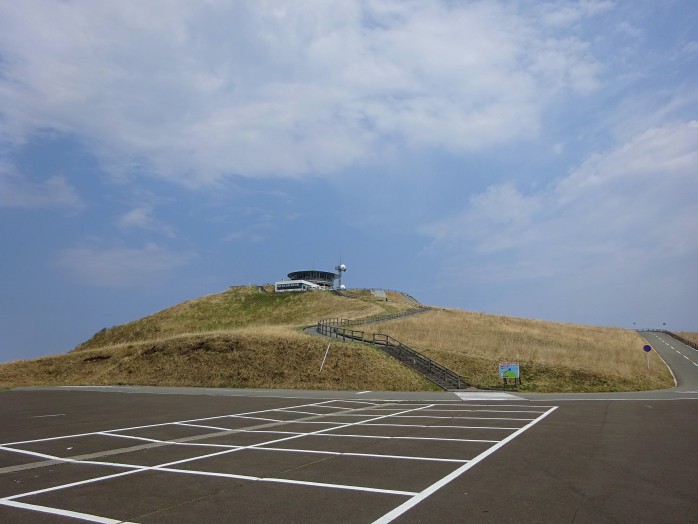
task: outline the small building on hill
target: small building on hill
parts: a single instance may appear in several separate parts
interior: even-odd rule
[[[287,275],[289,279],[275,282],[275,292],[291,292],[315,290],[329,290],[334,288],[334,281],[338,278],[337,274],[330,272],[316,270],[308,270],[291,272]]]

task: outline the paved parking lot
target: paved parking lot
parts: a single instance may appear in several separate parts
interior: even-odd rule
[[[531,522],[618,523],[682,523],[695,521],[698,513],[695,478],[698,467],[698,375],[694,350],[660,334],[646,333],[645,337],[674,371],[678,386],[672,390],[602,394],[516,394],[485,392],[437,393],[240,390],[198,388],[100,387],[33,388],[0,392],[0,522],[24,523],[125,522],[400,522],[453,522],[514,523]]]
[[[0,399],[10,422],[0,432],[0,520],[11,522],[214,522],[244,521],[249,522],[391,522],[550,415],[557,406],[514,402],[421,400],[305,399],[244,397],[216,398],[200,397],[166,399],[164,395],[124,395],[77,392],[53,392],[53,400],[8,409],[2,401],[33,395],[26,392],[5,392]]]

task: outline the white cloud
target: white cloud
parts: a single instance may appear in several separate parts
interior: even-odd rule
[[[121,227],[125,227],[148,228],[152,227],[153,222],[152,213],[152,209],[147,207],[139,207],[131,210],[124,214],[119,218],[118,223]]]
[[[635,26],[627,21],[623,21],[616,25],[616,30],[633,39],[639,39],[644,36],[644,31],[640,28]]]
[[[340,1],[201,3],[179,1],[61,2],[41,0],[0,5],[0,141],[16,145],[26,142],[40,128],[70,133],[92,146],[103,163],[116,173],[144,172],[194,186],[214,182],[231,173],[249,176],[326,174],[384,156],[390,143],[463,152],[536,136],[547,100],[563,92],[585,93],[598,87],[599,67],[585,42],[558,33],[556,27],[604,11],[609,3],[549,4],[545,9],[551,27],[542,27],[535,12],[526,14],[505,3],[408,2],[387,0],[363,4]]]
[[[25,178],[12,166],[5,163],[0,163],[0,207],[27,209],[66,209],[72,211],[77,211],[83,208],[84,204],[79,196],[63,175],[54,175],[41,182],[33,182]]]
[[[278,230],[279,223],[289,223],[300,218],[302,215],[298,213],[291,213],[281,214],[271,209],[264,208],[253,206],[246,206],[237,210],[244,217],[242,221],[246,222],[233,231],[221,238],[222,242],[241,242],[258,243],[266,241]],[[283,198],[285,195],[279,195]]]
[[[176,236],[174,228],[163,223],[154,217],[154,210],[152,206],[146,205],[140,205],[123,214],[117,219],[116,224],[123,229],[128,229],[135,228],[159,232],[171,238]]]
[[[691,121],[650,129],[614,149],[594,155],[569,174],[545,190],[526,195],[511,184],[493,186],[483,193],[474,197],[460,214],[426,226],[422,231],[450,253],[449,266],[453,276],[462,280],[498,282],[547,279],[550,286],[568,279],[594,287],[612,280],[625,281],[631,276],[649,281],[655,278],[658,268],[669,271],[673,278],[689,283],[694,281],[695,268],[698,263],[698,185],[694,182],[698,167],[698,122]]]
[[[156,285],[178,268],[188,265],[194,258],[193,254],[173,252],[163,249],[154,244],[148,244],[141,248],[89,246],[82,246],[68,249],[59,254],[55,262],[57,266],[64,270],[80,283],[97,287],[114,288]]]
[[[614,7],[614,2],[603,0],[583,0],[575,2],[571,2],[566,0],[559,0],[557,1],[543,4],[539,7],[540,19],[546,25],[557,27],[566,27],[586,18],[595,16],[611,9]]]
[[[698,54],[698,40],[694,40],[689,42],[683,47],[682,51],[687,54],[692,55]]]
[[[225,242],[230,242],[234,241],[239,242],[260,243],[268,240],[270,234],[273,229],[273,225],[268,222],[263,222],[261,223],[253,224],[239,229],[221,238]]]
[[[470,199],[466,208],[460,213],[424,227],[421,232],[433,239],[429,252],[437,253],[443,269],[441,286],[461,290],[473,308],[514,315],[596,324],[649,327],[671,319],[675,328],[690,329],[695,323],[695,297],[698,292],[698,207],[698,124],[694,121],[670,124],[646,130],[618,146],[590,157],[570,173],[545,189],[527,193],[510,184],[496,185]]]

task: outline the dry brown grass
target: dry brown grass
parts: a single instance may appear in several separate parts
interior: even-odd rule
[[[655,353],[651,354],[650,373],[646,367],[646,356],[642,350],[645,341],[635,331],[530,320],[453,310],[434,310],[428,313],[400,320],[365,326],[367,332],[386,333],[456,371],[476,385],[493,386],[499,383],[497,371],[499,361],[517,361],[521,363],[523,384],[524,389],[540,391],[618,391],[672,388],[673,383],[670,373]]]
[[[686,339],[696,344],[698,344],[698,333],[692,332],[678,332],[677,334],[685,339]]]
[[[89,340],[77,347],[78,351],[122,343],[157,339],[185,333],[201,333],[253,326],[292,325],[298,326],[311,325],[324,317],[341,317],[351,319],[403,310],[409,306],[402,303],[379,303],[342,297],[329,292],[291,293],[280,294],[260,292],[256,286],[244,286],[230,289],[222,293],[211,295],[183,303],[136,321],[100,331]]]
[[[278,388],[344,390],[399,390],[412,391],[435,389],[431,384],[373,348],[357,344],[341,344],[333,342],[322,373],[319,369],[328,341],[300,333],[294,329],[282,327],[253,327],[239,330],[205,334],[188,334],[141,342],[133,342],[33,360],[13,362],[0,365],[0,388],[39,385],[134,385],[257,388]]]
[[[102,331],[68,354],[0,365],[0,387],[39,385],[110,385],[115,384],[216,387],[401,390],[430,390],[435,386],[373,348],[357,344],[341,344],[334,340],[323,373],[318,369],[328,340],[301,334],[297,327],[315,324],[320,318],[335,317],[355,319],[413,309],[413,305],[398,293],[388,293],[389,301],[377,301],[368,290],[351,290],[348,298],[325,292],[279,294],[260,292],[257,287],[239,287],[177,305],[143,319]],[[437,310],[407,319],[360,327],[364,330],[389,334],[462,374],[471,383],[483,386],[498,385],[497,366],[498,361],[520,361],[525,389],[541,391],[618,391],[662,388],[674,385],[668,371],[652,351],[651,372],[647,374],[642,340],[637,333],[622,330],[536,321],[451,310]]]

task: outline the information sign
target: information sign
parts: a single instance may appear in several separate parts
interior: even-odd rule
[[[499,377],[502,379],[510,379],[508,378],[518,379],[520,378],[519,369],[519,362],[504,362],[499,364]]]

